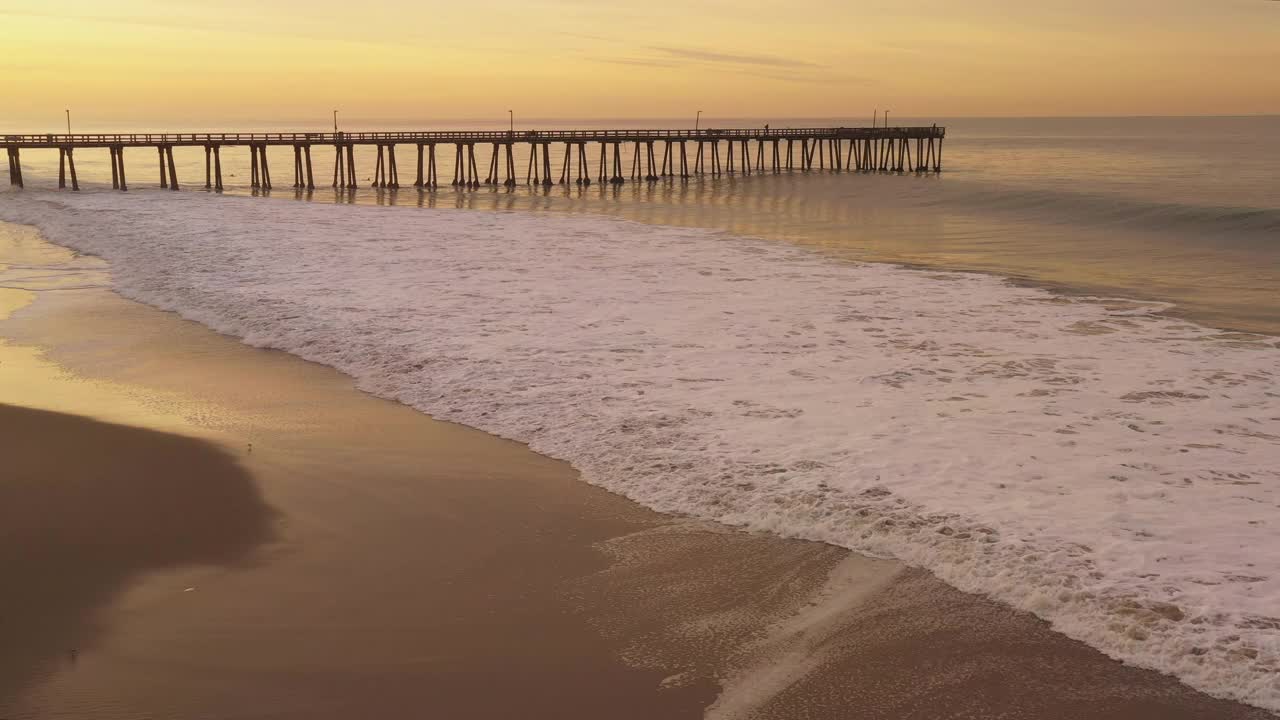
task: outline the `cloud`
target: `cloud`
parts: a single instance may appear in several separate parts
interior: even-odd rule
[[[633,55],[613,57],[596,56],[587,58],[591,61],[612,64],[667,69],[688,68],[690,64],[697,65],[702,72],[736,74],[749,74],[754,77],[769,80],[843,85],[856,84],[870,84],[870,80],[821,64],[800,59],[758,54],[736,54],[699,49],[667,46],[650,46],[640,49],[656,55],[647,55],[643,52]]]
[[[697,49],[660,46],[654,46],[649,49],[674,57],[685,59],[724,64],[758,66],[784,68],[820,68],[825,66],[816,63],[800,60],[767,55],[752,55],[724,53]]]
[[[628,58],[624,57],[620,58],[613,58],[601,57],[590,59],[600,62],[624,65],[649,67],[672,68],[679,67],[678,63],[672,60],[660,59]]]

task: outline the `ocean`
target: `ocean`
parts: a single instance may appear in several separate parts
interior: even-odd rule
[[[28,190],[0,192],[0,220],[37,225],[51,241],[106,259],[117,291],[260,346],[278,348],[347,372],[367,391],[508,438],[574,464],[588,480],[654,508],[903,559],[954,585],[1038,614],[1056,629],[1127,662],[1167,672],[1206,692],[1280,711],[1280,309],[1280,118],[945,120],[949,132],[942,175],[799,172],[609,186],[417,191],[292,191],[287,153],[275,157],[272,199],[252,198],[239,165],[225,195],[155,189],[154,154],[130,163],[130,193],[52,191],[56,159],[26,153]],[[179,175],[190,188],[203,171],[203,154],[179,152]],[[102,181],[102,167],[82,159],[82,178]],[[24,269],[10,267],[4,284],[21,287]]]

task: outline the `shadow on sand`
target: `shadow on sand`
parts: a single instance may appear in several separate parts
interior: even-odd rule
[[[100,613],[132,578],[149,571],[185,565],[232,565],[248,562],[255,548],[272,538],[274,513],[265,503],[248,473],[230,456],[214,446],[199,440],[42,411],[0,405],[0,706],[63,661],[95,643],[105,625]]]

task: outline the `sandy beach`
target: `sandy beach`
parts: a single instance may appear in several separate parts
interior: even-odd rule
[[[940,718],[1261,718],[1267,713],[1198,694],[1166,676],[1121,665],[1026,614],[952,589],[922,571],[819,544],[746,533],[655,513],[580,481],[570,466],[469,428],[448,424],[355,390],[349,377],[283,353],[253,349],[177,316],[122,299],[105,287],[105,268],[89,266],[79,278],[52,277],[0,296],[0,412],[6,469],[0,481],[5,642],[0,650],[0,718],[342,718],[355,717],[544,718]],[[0,225],[0,266],[67,259],[28,228]]]

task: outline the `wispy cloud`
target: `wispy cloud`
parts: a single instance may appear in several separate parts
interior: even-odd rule
[[[673,60],[657,59],[633,58],[620,57],[616,58],[600,57],[590,58],[595,61],[613,64],[649,67],[672,68],[678,67],[680,64]]]
[[[674,57],[713,63],[788,68],[821,68],[820,64],[797,59],[779,57],[770,55],[738,54],[725,53],[691,48],[684,48],[664,46],[654,46],[649,49]]]
[[[869,79],[847,73],[838,68],[802,59],[760,54],[728,53],[701,49],[669,46],[647,46],[634,55],[611,57],[593,56],[589,60],[611,64],[669,69],[696,67],[702,72],[732,74],[749,74],[757,78],[781,81],[832,84],[869,84]]]

